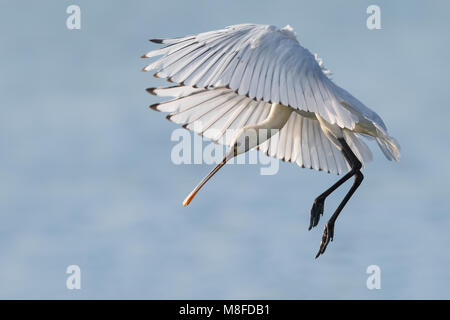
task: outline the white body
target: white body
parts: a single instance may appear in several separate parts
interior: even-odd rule
[[[168,44],[164,48],[147,53],[144,58],[164,55],[143,69],[145,71],[156,69],[155,75],[177,83],[175,87],[147,89],[150,93],[160,96],[171,96],[176,98],[150,107],[156,110],[170,113],[168,119],[198,133],[230,147],[225,157],[197,186],[182,203],[188,205],[205,183],[230,159],[255,147],[271,156],[296,163],[301,166],[345,175],[315,199],[311,212],[310,229],[318,224],[323,211],[325,199],[350,178],[354,176],[354,183],[326,224],[317,258],[324,253],[329,242],[333,239],[335,222],[342,209],[364,179],[361,170],[363,164],[371,159],[371,153],[362,136],[374,138],[387,158],[398,161],[400,156],[399,146],[393,138],[388,135],[386,126],[379,116],[346,91],[331,81],[328,70],[324,68],[321,60],[301,46],[290,25],[278,30],[275,26],[244,24],[229,27],[224,29],[176,39],[152,40],[158,43]],[[224,133],[230,129],[236,132],[231,137]]]
[[[352,150],[363,164],[371,159],[371,153],[362,137],[373,137],[387,158],[398,161],[400,156],[399,146],[393,138],[388,135],[386,126],[379,116],[346,91],[333,83],[328,76],[330,72],[324,68],[321,60],[300,45],[291,27],[287,26],[281,29],[265,25],[242,24],[228,27],[224,29],[176,39],[154,40],[168,46],[148,53],[142,57],[162,56],[142,70],[156,69],[155,77],[162,77],[179,84],[173,87],[148,89],[152,93],[159,96],[171,96],[175,99],[151,106],[156,110],[170,113],[168,119],[209,138],[232,147],[248,129],[280,129],[279,134],[273,135],[266,141],[257,141],[259,149],[271,156],[296,163],[301,166],[341,174],[351,169],[341,153],[338,138],[344,138]],[[228,129],[236,130],[236,136],[231,138],[223,133]],[[249,150],[245,148],[238,153]]]

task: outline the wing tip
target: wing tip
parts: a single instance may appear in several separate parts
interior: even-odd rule
[[[149,41],[155,43],[159,44],[163,44],[164,43],[164,39],[149,39]]]
[[[158,88],[154,87],[150,87],[152,88],[147,88],[146,91],[150,94],[157,96],[157,93],[156,95],[155,90]]]
[[[159,106],[159,103],[156,103],[151,105],[150,104],[149,108],[155,111],[159,111],[157,112],[161,111],[156,108]]]

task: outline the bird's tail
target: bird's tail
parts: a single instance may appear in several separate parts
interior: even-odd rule
[[[376,140],[378,145],[388,160],[394,160],[398,162],[400,161],[400,146],[396,139],[388,135],[386,131],[382,128],[378,126],[376,126],[378,137],[376,137]]]

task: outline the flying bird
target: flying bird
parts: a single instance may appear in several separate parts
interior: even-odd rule
[[[373,158],[364,138],[375,140],[387,159],[399,161],[401,148],[394,138],[390,136],[382,119],[376,113],[331,80],[329,70],[325,68],[321,59],[300,44],[293,29],[288,25],[280,29],[272,25],[240,24],[222,29],[179,38],[149,40],[166,46],[143,55],[142,59],[160,56],[142,70],[156,70],[155,76],[177,84],[168,87],[148,88],[148,92],[156,96],[173,97],[170,100],[152,105],[151,109],[168,113],[168,119],[229,148],[223,159],[198,185],[182,203],[187,206],[205,183],[231,159],[254,148],[258,149],[270,156],[298,164],[299,166],[344,175],[339,180],[315,199],[310,214],[309,230],[317,225],[324,210],[324,202],[328,196],[350,178],[355,177],[352,186],[326,224],[316,258],[325,252],[329,242],[333,240],[335,222],[345,205],[363,181],[362,167]],[[231,136],[224,134],[228,130],[234,130],[235,134]]]

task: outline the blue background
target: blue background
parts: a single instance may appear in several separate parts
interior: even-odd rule
[[[0,104],[0,298],[176,298],[284,298],[288,299],[335,298],[449,298],[449,175],[449,68],[448,15],[450,3],[443,1],[240,1],[75,1],[3,1],[0,16],[1,49]],[[373,143],[374,160],[364,171],[366,179],[337,221],[335,237],[324,256],[314,261],[324,224],[346,191],[348,185],[327,201],[324,215],[317,229],[307,231],[312,200],[338,177],[281,162],[278,175],[261,177],[258,165],[228,166],[218,173],[189,207],[183,208],[180,203],[211,166],[203,165],[174,165],[170,159],[172,131],[178,127],[146,107],[159,100],[143,90],[165,82],[139,70],[147,63],[138,56],[157,47],[146,40],[156,37],[182,36],[246,22],[293,26],[301,43],[324,59],[325,66],[334,73],[333,80],[382,115],[391,133],[402,145],[401,163],[388,162]],[[82,290],[66,290],[66,267],[72,264],[81,266]],[[366,9],[371,3],[381,6],[382,30],[366,29]],[[366,289],[366,268],[374,263],[381,268],[381,290]],[[81,7],[81,30],[66,29],[67,7],[74,3]]]

